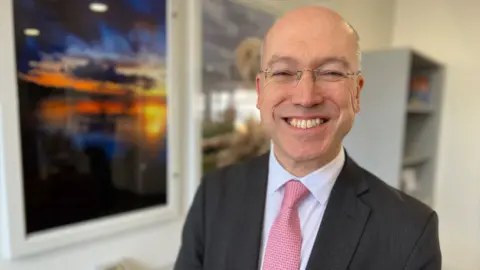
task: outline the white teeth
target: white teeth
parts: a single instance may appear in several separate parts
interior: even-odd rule
[[[306,127],[306,120],[301,120],[301,128],[305,129]]]
[[[319,118],[304,120],[306,119],[298,119],[292,118],[288,121],[290,125],[299,128],[306,129],[315,127],[323,123],[325,121]]]
[[[311,128],[313,125],[312,121],[313,122],[315,122],[309,119],[308,121],[307,119],[307,128]]]

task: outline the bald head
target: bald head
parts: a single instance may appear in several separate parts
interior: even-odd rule
[[[358,69],[360,64],[360,56],[359,37],[354,28],[337,13],[325,7],[315,6],[304,6],[291,11],[285,14],[270,28],[265,37],[262,49],[262,67],[265,68],[271,54],[278,50],[300,50],[307,54],[311,53],[316,48],[323,51],[327,54],[343,54],[342,57],[353,56],[356,58],[351,60],[353,65]],[[277,47],[287,47],[282,49]],[[342,48],[344,52],[339,52]]]

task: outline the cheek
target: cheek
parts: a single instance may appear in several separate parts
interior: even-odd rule
[[[356,87],[354,86],[352,86],[349,90],[348,88],[349,100],[349,106],[354,114],[358,113],[360,108],[359,99]]]
[[[346,89],[341,89],[343,90],[332,92],[330,95],[323,97],[331,103],[333,103],[335,108],[335,112],[337,117],[341,117],[341,115],[345,114],[346,111],[350,110],[351,106],[351,100],[350,95]]]
[[[355,96],[351,90],[352,89],[344,88],[339,91],[334,92],[327,98],[335,105],[337,122],[335,123],[336,129],[342,129],[346,124],[348,127],[353,120],[355,113]]]
[[[343,111],[355,112],[357,107],[358,103],[356,99],[355,88],[353,85],[349,84],[350,85],[345,85],[347,86],[341,90],[343,91],[338,91],[335,97],[336,103],[340,110]]]
[[[268,120],[269,120],[273,119],[274,111],[275,109],[284,99],[281,93],[269,92],[264,92],[263,95],[260,95],[258,106],[259,109],[263,119]]]

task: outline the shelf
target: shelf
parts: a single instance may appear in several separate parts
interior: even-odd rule
[[[378,50],[364,53],[362,61],[362,72],[364,76],[370,78],[370,84],[366,84],[362,101],[363,107],[362,112],[358,114],[358,120],[344,141],[350,155],[364,167],[393,187],[400,190],[404,184],[404,172],[415,174],[416,183],[408,182],[405,187],[412,192],[414,196],[428,203],[433,202],[431,193],[435,188],[436,182],[435,173],[437,169],[438,141],[442,94],[444,75],[444,68],[433,60],[407,48]],[[385,123],[379,126],[378,122]]]
[[[431,106],[427,104],[409,104],[407,108],[408,113],[413,114],[428,114],[432,113],[433,110]]]
[[[429,158],[428,156],[420,155],[408,155],[404,157],[403,162],[403,166],[406,167],[416,166],[426,162]]]

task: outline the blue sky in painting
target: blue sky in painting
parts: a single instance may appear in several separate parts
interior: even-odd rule
[[[118,61],[123,58],[136,58],[141,57],[147,59],[149,55],[165,57],[166,53],[166,0],[106,0],[98,1],[109,5],[109,10],[104,13],[94,13],[88,8],[91,1],[83,0],[15,0],[14,5],[15,31],[17,62],[19,71],[26,72],[29,68],[28,62],[32,60],[40,60],[42,54],[48,54],[54,56],[56,54],[82,56]],[[35,37],[25,36],[23,32],[27,28],[34,28],[40,31],[40,36]]]

